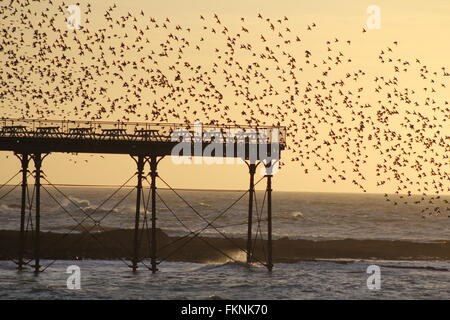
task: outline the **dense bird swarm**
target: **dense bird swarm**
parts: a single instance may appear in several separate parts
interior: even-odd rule
[[[270,18],[257,14],[239,19],[239,23],[227,26],[217,14],[200,16],[189,26],[177,23],[170,18],[154,18],[139,10],[123,14],[115,3],[94,18],[90,4],[82,5],[82,29],[72,31],[66,27],[67,4],[48,1],[21,1],[2,2],[0,9],[1,57],[0,82],[2,117],[133,120],[192,123],[195,119],[207,124],[281,125],[286,127],[289,160],[303,167],[305,173],[315,171],[324,172],[323,182],[337,184],[344,180],[350,181],[359,189],[366,191],[368,176],[374,177],[381,188],[395,185],[397,196],[384,195],[393,205],[418,204],[424,214],[450,213],[447,199],[440,195],[449,191],[449,134],[448,71],[444,68],[433,70],[418,58],[405,59],[396,55],[399,44],[394,42],[381,49],[374,63],[379,74],[368,73],[351,59],[353,41],[333,37],[324,43],[310,47],[306,39],[320,27],[312,22],[302,30],[295,30],[287,17]],[[366,169],[369,158],[376,162],[375,172]]]

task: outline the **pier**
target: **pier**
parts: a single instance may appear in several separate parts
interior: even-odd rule
[[[21,270],[32,261],[35,274],[44,271],[47,267],[41,265],[41,218],[45,219],[45,215],[41,215],[41,188],[44,179],[47,184],[51,184],[42,174],[46,156],[52,153],[124,154],[134,158],[136,166],[135,182],[136,188],[136,205],[132,257],[129,266],[135,272],[141,263],[155,274],[157,267],[164,259],[157,253],[157,216],[156,203],[157,181],[161,181],[181,198],[181,196],[160,177],[157,170],[159,162],[165,157],[206,156],[210,158],[240,158],[247,164],[249,171],[248,206],[246,247],[240,249],[245,252],[247,263],[262,263],[270,272],[273,268],[272,249],[272,184],[274,164],[279,161],[286,144],[286,133],[284,127],[244,126],[221,126],[190,124],[90,121],[14,119],[1,119],[0,124],[0,151],[13,152],[20,162],[21,188],[19,251],[13,260]],[[259,165],[265,166],[266,173],[264,177],[266,181],[265,197],[267,216],[267,231],[266,235],[267,253],[266,261],[257,260],[253,255],[255,240],[253,232],[254,226],[255,176],[256,170]],[[149,202],[150,224],[150,265],[146,265],[139,253],[143,225],[143,183],[148,177],[150,187]],[[34,225],[32,257],[26,257],[25,224],[27,212],[34,212]],[[201,230],[192,231],[180,221],[192,237],[196,237],[208,227],[214,228],[214,220],[208,221],[183,199],[187,206],[206,222],[207,226]],[[34,190],[31,201],[34,205],[32,208],[27,198],[29,194],[28,189],[29,177],[33,178]],[[86,217],[99,226],[101,221],[95,220],[85,211]],[[30,171],[30,163],[34,163],[34,170]],[[0,200],[7,196],[0,193]],[[75,221],[81,226],[83,221]]]

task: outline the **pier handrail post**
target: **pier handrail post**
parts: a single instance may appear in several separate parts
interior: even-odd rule
[[[139,257],[139,245],[138,241],[139,237],[140,210],[141,199],[142,187],[142,182],[144,166],[144,156],[138,156],[136,161],[137,165],[137,171],[136,202],[135,226],[134,235],[134,252],[133,256],[132,267],[133,271],[137,271],[137,265]]]
[[[41,153],[37,153],[33,155],[33,159],[35,167],[35,202],[36,200],[35,207],[35,228],[34,249],[35,263],[34,268],[36,274],[39,273],[40,265],[40,192],[41,182],[40,184],[41,174],[42,157]]]
[[[150,164],[151,186],[151,206],[152,214],[151,219],[152,223],[151,242],[151,265],[152,273],[155,273],[157,271],[156,254],[157,250],[156,235],[156,188],[157,168],[157,164],[158,164],[156,156],[151,156]]]
[[[267,195],[267,214],[268,224],[267,222],[268,228],[268,238],[267,242],[268,246],[267,267],[269,271],[272,271],[273,267],[272,252],[272,169],[270,161],[266,166],[266,170],[267,188],[266,187]]]
[[[252,224],[253,208],[254,186],[254,177],[256,170],[256,165],[253,161],[248,164],[250,177],[249,194],[248,219],[247,245],[247,263],[251,263],[253,253],[252,250]]]
[[[27,180],[29,160],[29,156],[27,153],[23,153],[20,158],[21,162],[22,179],[21,192],[21,212],[20,225],[19,248],[19,254],[18,269],[21,270],[23,269],[23,264],[24,264],[23,260],[25,244],[25,217],[26,207],[27,185]]]

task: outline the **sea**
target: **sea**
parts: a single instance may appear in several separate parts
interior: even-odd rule
[[[275,264],[272,272],[259,265],[246,266],[244,253],[228,261],[205,263],[175,262],[162,262],[157,273],[142,268],[134,274],[121,260],[62,260],[54,262],[42,273],[35,275],[30,268],[19,272],[13,262],[6,260],[0,261],[0,299],[299,299],[450,299],[450,262],[440,260],[396,260],[332,259]],[[310,193],[274,191],[273,196],[273,238],[306,239],[319,241],[346,239],[427,242],[450,240],[450,218],[447,212],[436,215],[423,214],[422,210],[427,204],[402,203],[404,198],[397,198],[398,205],[393,206],[394,196],[389,201],[379,194]],[[80,209],[90,213],[100,224],[103,230],[134,227],[135,207],[135,188],[125,187],[120,190],[110,187],[56,186],[44,185],[41,194],[42,199],[41,230],[56,232],[80,232],[81,228],[75,228],[86,216]],[[188,233],[180,221],[193,230],[201,229],[214,219],[214,226],[229,237],[245,238],[247,230],[248,198],[244,191],[169,190],[157,189],[157,226],[169,235],[179,236]],[[0,195],[8,194],[0,200],[0,230],[19,230],[20,189],[7,186],[1,190]],[[264,237],[267,229],[265,195],[264,191],[257,191],[254,206],[255,226]],[[150,210],[149,189],[144,189],[142,200],[143,215]],[[67,283],[73,280],[73,265],[79,272],[79,288],[74,288]],[[209,226],[201,235],[220,237],[216,230]],[[88,219],[81,224],[89,229],[97,227]],[[29,229],[33,223],[32,219],[26,220]]]

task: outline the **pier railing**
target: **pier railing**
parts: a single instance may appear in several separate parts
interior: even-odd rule
[[[282,148],[285,144],[286,132],[284,127],[236,125],[208,125],[173,123],[154,123],[111,121],[84,121],[28,119],[0,119],[0,137],[41,138],[68,139],[111,140],[140,141],[157,141],[168,142],[173,141],[172,135],[182,134],[184,136],[190,137],[195,141],[211,142],[213,140],[222,143],[230,142],[230,138],[240,141],[244,140],[255,143],[279,143]]]

